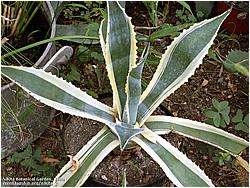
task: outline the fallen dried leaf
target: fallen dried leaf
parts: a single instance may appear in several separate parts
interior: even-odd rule
[[[247,170],[248,173],[249,171],[249,166],[248,162],[241,157],[239,156],[236,157],[237,162],[236,160],[236,166],[238,164],[242,166],[245,170]]]
[[[58,164],[60,161],[59,160],[55,158],[51,158],[44,156],[42,156],[42,161],[46,163],[53,163]]]
[[[218,65],[218,62],[214,61],[208,60],[208,62],[214,65]]]
[[[228,88],[230,88],[234,94],[235,93],[237,92],[237,86],[235,86],[235,85],[230,82],[232,81],[229,81],[228,84]]]
[[[206,86],[207,85],[209,81],[205,79],[204,79],[201,85],[202,85],[202,87]]]
[[[223,70],[223,64],[220,69],[219,76],[220,77],[221,77]]]
[[[76,172],[77,171],[79,167],[79,163],[78,159],[76,159],[71,155],[67,155],[70,159],[71,164],[72,166],[70,170],[72,173]]]

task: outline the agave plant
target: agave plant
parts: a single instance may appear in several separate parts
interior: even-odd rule
[[[172,182],[178,186],[213,186],[212,182],[199,167],[168,142],[158,135],[166,134],[172,131],[176,133],[217,147],[237,157],[243,149],[248,146],[248,142],[241,138],[237,137],[222,130],[206,124],[176,117],[162,116],[151,116],[153,112],[164,99],[172,93],[190,77],[201,63],[209,48],[212,44],[221,24],[229,14],[230,10],[214,18],[195,24],[178,36],[166,50],[152,79],[145,91],[141,92],[141,75],[148,50],[148,45],[137,62],[137,49],[134,29],[131,23],[131,18],[126,15],[125,11],[118,2],[108,2],[108,19],[101,22],[99,33],[100,41],[106,63],[106,67],[113,92],[113,107],[102,104],[71,84],[49,73],[33,68],[9,66],[2,66],[2,74],[14,81],[36,99],[54,108],[70,114],[99,121],[107,125],[90,140],[61,170],[54,180],[53,186],[81,186],[101,161],[114,149],[119,146],[121,150],[125,150],[128,143],[133,143],[138,145],[146,151],[160,166]]]

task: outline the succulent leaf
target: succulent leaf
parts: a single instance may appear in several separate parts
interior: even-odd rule
[[[130,140],[135,136],[145,131],[145,129],[143,128],[133,128],[132,126],[125,123],[120,122],[118,123],[112,123],[108,126],[111,127],[112,127],[112,131],[115,133],[119,140],[120,144],[120,149],[123,150],[124,150]]]
[[[221,24],[231,11],[226,12],[221,15],[194,25],[177,37],[164,54],[156,71],[149,85],[141,96],[141,74],[148,52],[149,46],[146,47],[138,64],[136,64],[136,41],[134,27],[119,2],[111,1],[107,3],[108,9],[108,18],[102,21],[99,30],[100,41],[113,93],[113,109],[99,102],[64,80],[38,69],[12,66],[2,66],[2,73],[23,88],[34,97],[47,105],[67,113],[100,121],[107,125],[82,148],[61,170],[53,182],[53,186],[81,186],[101,161],[116,147],[120,144],[121,151],[125,148],[128,142],[132,140],[141,146],[158,163],[169,178],[178,186],[213,186],[212,182],[201,169],[168,142],[156,134],[168,133],[172,131],[185,136],[208,143],[232,154],[237,155],[248,146],[248,142],[242,139],[217,128],[201,123],[174,117],[150,116],[157,107],[168,95],[172,93],[192,75],[210,48]],[[220,113],[207,112],[213,119],[217,126],[229,124],[229,115],[228,103],[220,103],[217,101],[215,105]],[[72,161],[77,161],[77,168],[72,172]],[[115,123],[116,112],[118,116]]]
[[[114,114],[113,109],[104,104],[101,103],[90,96],[84,92],[64,80],[44,71],[40,69],[36,69],[32,67],[28,67],[6,66],[2,65],[1,68],[2,74],[9,78],[35,98],[45,104],[63,112],[82,117],[93,119],[107,124],[114,121]]]
[[[74,172],[71,171],[72,166],[71,162],[68,162],[60,171],[60,172],[55,178],[53,182],[52,186],[57,187],[70,187],[81,186],[87,179],[90,175],[91,173],[97,166],[113,149],[119,145],[119,142],[110,130],[105,127],[101,130],[101,131],[88,142],[74,157],[74,159],[78,161],[79,165],[78,169]]]
[[[145,126],[149,129],[159,134],[164,134],[167,132],[172,131],[175,133],[188,137],[192,139],[198,140],[214,146],[230,153],[234,155],[238,155],[242,150],[249,146],[249,143],[245,140],[241,138],[222,130],[210,125],[203,123],[181,118],[176,117],[164,116],[150,116],[150,118],[145,122]]]
[[[200,168],[196,165],[182,153],[168,142],[155,133],[152,132],[157,140],[156,143],[151,142],[145,138],[139,135],[131,139],[143,148],[160,166],[163,170],[168,178],[177,186],[183,186],[192,187],[197,186],[201,187],[206,186],[206,187],[210,186],[214,186],[211,181]]]
[[[138,110],[137,120],[141,126],[152,113],[164,99],[172,93],[185,82],[187,81],[189,77],[193,74],[195,70],[202,62],[203,57],[207,54],[208,50],[213,43],[220,26],[225,19],[229,14],[230,10],[214,18],[207,20],[201,22],[192,26],[177,37],[168,48],[162,57],[161,61],[151,81],[146,89],[143,93],[141,99]]]
[[[150,45],[147,45],[144,50],[142,54],[138,64],[134,67],[132,67],[132,68],[128,74],[126,87],[126,91],[127,97],[126,104],[123,116],[123,121],[126,123],[133,125],[137,122],[136,121],[138,106],[141,95],[141,80],[143,67],[148,55]]]
[[[131,20],[126,14],[124,9],[120,5],[118,2],[113,1],[107,3],[108,11],[107,29],[106,36],[106,45],[104,50],[105,54],[106,66],[111,85],[113,92],[113,96],[115,100],[115,106],[113,106],[117,109],[119,116],[119,120],[122,121],[123,119],[123,113],[127,97],[125,90],[125,86],[127,81],[127,77],[129,72],[136,64],[136,48],[137,50],[136,43],[135,34]],[[102,47],[104,49],[103,41],[101,41]]]
[[[102,50],[104,58],[106,57],[106,40],[105,42],[107,35],[106,36],[107,28],[107,20],[105,19],[103,20],[102,20],[100,25],[99,32],[99,37]]]

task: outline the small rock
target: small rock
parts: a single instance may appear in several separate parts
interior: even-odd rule
[[[203,156],[203,159],[206,160],[208,159],[208,156],[204,155],[206,156]]]
[[[136,151],[136,153],[135,153],[138,157],[139,159],[143,159],[144,158],[141,152],[140,151]]]
[[[8,171],[12,171],[14,169],[12,167],[8,167],[6,170],[8,173]]]
[[[175,116],[179,115],[178,114],[178,112],[173,112],[172,114]]]
[[[172,183],[170,183],[170,187],[174,187],[176,186]]]
[[[101,178],[102,179],[106,181],[108,180],[106,176],[104,175],[102,175]]]
[[[218,83],[222,83],[224,80],[224,78],[222,77],[218,79]]]

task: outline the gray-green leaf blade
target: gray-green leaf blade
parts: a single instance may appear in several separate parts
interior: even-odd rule
[[[229,10],[221,15],[211,19],[195,24],[188,29],[183,32],[180,36],[176,38],[168,48],[162,57],[161,61],[151,81],[145,91],[143,92],[138,110],[137,121],[142,125],[150,115],[156,108],[165,98],[176,90],[181,85],[188,80],[188,79],[194,72],[198,65],[202,63],[203,57],[207,54],[208,50],[213,43],[214,38],[215,38],[220,26],[224,20],[230,12]]]
[[[159,134],[164,134],[170,132],[168,131],[172,131],[175,133],[197,140],[201,141],[219,148],[235,155],[239,154],[242,150],[249,146],[249,143],[245,140],[241,138],[226,132],[213,126],[203,123],[181,118],[176,117],[162,116],[151,116],[145,123],[146,127],[155,132]]]
[[[119,145],[118,141],[111,131],[105,127],[102,130],[88,142],[77,154],[74,158],[78,160],[79,162],[79,167],[76,172],[71,172],[72,164],[69,162],[61,169],[59,174],[58,174],[54,180],[53,185],[53,186],[64,187],[70,187],[81,186],[87,179],[90,175],[91,173],[96,167],[113,149]]]
[[[139,63],[134,67],[132,67],[131,71],[128,73],[127,82],[126,88],[127,98],[125,109],[123,117],[123,121],[128,124],[133,125],[137,122],[136,121],[138,106],[140,100],[141,94],[141,82],[142,72],[144,65],[145,61],[146,61],[149,49],[149,45],[147,45],[144,50],[140,59]]]
[[[127,97],[125,91],[125,87],[127,80],[128,73],[132,66],[134,66],[136,62],[136,45],[135,34],[133,30],[133,27],[131,23],[131,19],[127,16],[124,10],[118,2],[113,1],[107,3],[108,11],[108,20],[106,40],[106,59],[105,57],[107,68],[108,74],[112,88],[114,97],[116,102],[115,107],[118,111],[120,122],[123,118],[122,117]]]
[[[167,176],[177,187],[182,186],[192,187],[196,186],[203,187],[213,186],[211,181],[200,168],[196,165],[182,153],[168,142],[153,132],[156,139],[156,143],[151,142],[142,136],[138,135],[132,139],[134,141],[144,149],[161,167]]]
[[[119,140],[120,144],[120,149],[123,150],[124,150],[130,140],[135,136],[143,132],[144,132],[145,129],[141,128],[135,128],[131,127],[125,123],[118,123],[120,124],[110,123],[112,124],[108,127],[111,127],[113,132],[115,133]]]
[[[71,84],[62,79],[55,76],[42,70],[31,67],[1,66],[2,74],[6,76],[15,82],[26,91],[35,98],[45,104],[63,112],[100,121],[104,123],[109,123],[114,121],[114,114],[113,109],[99,102]]]

